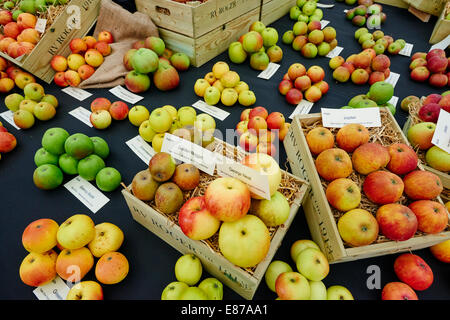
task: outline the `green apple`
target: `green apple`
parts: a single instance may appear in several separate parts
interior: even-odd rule
[[[360,40],[359,39],[362,35],[370,33],[369,32],[369,30],[367,28],[363,27],[358,29],[357,29],[354,34],[354,36],[356,40]]]
[[[99,137],[92,137],[90,138],[94,146],[94,150],[93,153],[97,155],[103,159],[105,159],[109,156],[110,150],[108,144],[103,138]]]
[[[220,100],[221,96],[221,92],[220,91],[217,87],[213,86],[210,86],[205,90],[204,99],[207,104],[213,106],[217,104]]]
[[[35,169],[33,176],[33,181],[36,186],[40,189],[45,190],[49,190],[57,188],[63,181],[64,176],[61,170],[56,166],[52,164],[44,164]]]
[[[447,15],[445,19],[447,20],[450,20],[450,13],[448,14]]]
[[[177,118],[179,125],[179,127],[184,127],[190,125],[194,125],[196,118],[196,111],[193,107],[189,106],[183,106],[178,110],[177,114]]]
[[[288,202],[284,195],[277,191],[272,195],[270,200],[265,199],[261,200],[252,200],[251,205],[250,212],[255,215],[259,217],[268,227],[273,227],[278,226],[282,224],[288,219],[290,212],[290,207]]]
[[[392,97],[394,93],[394,88],[391,84],[384,81],[380,81],[371,85],[369,91],[369,98],[374,101],[379,105],[387,103]]]
[[[311,292],[310,300],[327,300],[327,289],[325,285],[322,281],[309,281]]]
[[[77,133],[70,136],[65,140],[64,147],[66,153],[79,160],[84,158],[94,152],[94,145],[91,139],[86,135],[81,133]]]
[[[230,59],[233,63],[239,64],[243,63],[246,59],[248,55],[247,54],[243,48],[242,43],[238,41],[236,41],[231,43],[228,49],[228,55]]]
[[[70,135],[64,128],[55,127],[46,130],[42,138],[41,143],[44,149],[53,154],[58,155],[65,153],[65,144]]]
[[[14,10],[12,13],[12,17],[14,21],[17,21],[18,16],[22,13],[24,13],[24,11],[17,9],[18,10]]]
[[[34,14],[36,13],[36,9],[34,0],[22,0],[19,5],[20,10],[21,10],[24,12]]]
[[[6,1],[3,5],[4,9],[10,10],[14,8],[15,5],[14,2],[10,1]]]
[[[220,281],[215,278],[207,278],[203,280],[202,280],[198,286],[201,290],[203,290],[209,300],[222,300],[223,298],[223,285]]]
[[[162,108],[155,108],[151,113],[149,117],[149,123],[152,129],[157,133],[163,133],[169,131],[170,128],[172,124],[172,118],[169,112]]]
[[[44,164],[49,164],[58,165],[58,159],[59,159],[57,155],[50,153],[43,148],[41,148],[36,151],[34,158],[34,161],[37,167],[38,167]]]
[[[148,110],[145,106],[140,105],[136,105],[130,109],[128,116],[129,121],[135,126],[139,127],[142,122],[149,119],[150,114]]]
[[[56,97],[54,95],[50,94],[45,94],[41,100],[41,102],[46,102],[52,104],[56,109],[58,106],[58,101]]]
[[[180,300],[207,300],[207,296],[200,288],[196,287],[189,287],[187,288],[181,292],[179,299]]]
[[[433,168],[440,171],[445,172],[449,172],[450,170],[450,154],[440,148],[436,146],[432,146],[431,148],[427,150],[425,158],[428,165]]]
[[[111,192],[118,188],[122,180],[120,172],[116,169],[111,167],[105,167],[98,172],[95,178],[97,187],[101,190],[105,192]]]
[[[46,0],[34,0],[35,2],[35,6],[37,11],[42,12],[46,11],[47,6],[46,5]]]
[[[45,94],[43,86],[38,83],[27,83],[23,89],[24,94],[27,98],[37,102],[40,102],[42,98],[43,98]]]
[[[180,282],[174,281],[167,285],[164,289],[161,296],[161,300],[179,300],[180,296],[183,291],[189,287],[188,285],[182,282]]]
[[[216,128],[216,123],[213,117],[208,114],[204,113],[200,113],[202,114],[197,115],[196,120],[194,124],[195,127],[202,131],[213,130]]]
[[[296,264],[298,272],[299,272],[309,280],[316,281],[320,281],[324,279],[328,275],[329,271],[329,264],[327,259],[325,255],[319,250],[312,248],[307,248],[299,253],[297,257]]]
[[[77,170],[79,160],[78,160],[66,153],[60,156],[58,162],[60,168],[65,174],[72,175],[78,174],[78,168]]]
[[[353,296],[350,291],[346,288],[342,286],[336,285],[332,286],[327,289],[327,300],[354,300]]]
[[[290,265],[283,261],[279,260],[273,260],[269,265],[265,273],[265,281],[268,287],[271,291],[276,292],[275,288],[275,284],[277,277],[281,274],[285,272],[291,272],[293,271]]]
[[[293,30],[289,30],[285,32],[282,37],[282,41],[283,43],[288,45],[292,44],[293,41],[295,37]]]
[[[144,140],[151,143],[154,137],[157,133],[152,128],[149,120],[144,120],[139,127],[139,134]],[[172,129],[169,129],[169,133],[170,131]]]
[[[276,29],[272,27],[268,27],[264,29],[261,34],[263,38],[263,46],[266,47],[270,47],[276,45],[276,44],[278,41],[279,37],[278,33]]]
[[[94,154],[92,154],[80,160],[77,167],[78,171],[78,174],[84,179],[88,181],[92,181],[95,180],[96,176],[99,171],[105,167],[105,163],[103,159],[98,156]]]
[[[298,19],[296,20],[307,23],[309,22],[309,16],[305,14],[301,13],[298,17]]]
[[[290,253],[291,257],[294,262],[296,262],[299,253],[308,248],[313,248],[319,250],[320,250],[319,246],[313,241],[308,239],[303,239],[295,241],[291,246],[290,251]]]
[[[12,93],[5,97],[4,102],[7,108],[13,112],[19,110],[19,106],[22,100],[24,100],[24,97],[21,95],[17,93]]]
[[[302,10],[302,12],[307,15],[309,16],[313,15],[313,14],[317,7],[317,3],[314,1],[308,1],[303,5]]]
[[[290,8],[289,15],[291,20],[298,20],[298,18],[302,12],[301,13],[301,9],[297,6],[294,6]]]
[[[199,258],[193,254],[185,254],[178,259],[175,265],[175,275],[177,280],[185,283],[189,285],[189,286],[193,286],[198,283],[201,277],[202,273],[202,266],[201,262]]]

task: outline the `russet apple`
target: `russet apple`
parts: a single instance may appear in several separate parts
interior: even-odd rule
[[[448,213],[444,205],[436,201],[428,200],[419,200],[411,203],[408,206],[414,213],[416,215],[418,222],[418,230],[426,233],[433,234],[439,233],[446,229],[449,221]]]
[[[55,264],[56,266],[57,253],[53,250],[42,253],[30,253],[25,257],[21,263],[19,270],[19,275],[22,282],[29,286],[38,287],[45,284],[49,282],[55,278],[57,274]]]
[[[353,247],[356,247],[368,245],[372,243],[377,239],[379,230],[378,222],[372,214],[366,210],[362,209],[354,209],[347,212],[342,216],[338,219],[338,230],[340,235],[344,241],[346,243]]]
[[[177,166],[174,173],[172,177],[172,181],[176,183],[183,191],[187,191],[195,189],[198,185],[200,180],[200,172],[195,166],[191,164],[184,163]]]
[[[118,252],[110,252],[106,253],[97,261],[95,269],[95,275],[98,281],[103,284],[116,284],[122,281],[127,275],[129,271],[129,263],[126,257],[122,253]]]
[[[363,190],[368,199],[373,202],[380,205],[385,204],[393,203],[398,201],[402,195],[404,188],[404,184],[401,178],[395,174],[391,173],[391,172],[379,170],[371,173],[367,175],[364,181],[363,186]]]
[[[310,300],[311,291],[308,279],[299,273],[297,272],[282,272],[277,278],[275,282],[275,289],[278,296],[281,300]]]
[[[405,206],[397,203],[392,203],[381,206],[377,211],[376,217],[381,233],[388,238],[395,241],[404,241],[413,237],[417,230],[418,224],[418,220],[412,210]]]
[[[143,201],[149,201],[153,200],[157,189],[159,186],[159,182],[155,181],[152,176],[149,170],[145,169],[137,173],[134,177],[132,181],[132,192],[134,196]]]
[[[25,229],[22,235],[22,243],[25,249],[30,252],[43,253],[50,250],[55,247],[57,243],[56,236],[57,231],[60,226],[54,220],[50,219],[38,219],[29,224]]]
[[[341,211],[347,212],[348,211],[354,209],[359,206],[361,199],[361,194],[358,186],[351,179],[343,178],[339,178],[334,180],[327,186],[326,191],[326,196],[329,203],[335,208]]]
[[[397,276],[400,280],[408,285],[415,290],[421,291],[425,290],[429,288],[433,282],[434,278],[433,272],[430,267],[420,256],[410,253],[405,253],[400,255],[395,259],[394,266],[394,271]]]
[[[174,214],[179,210],[182,205],[184,201],[183,197],[183,193],[179,187],[175,183],[171,182],[165,182],[159,186],[155,194],[155,204],[158,210],[166,214]]]
[[[149,170],[154,180],[158,182],[164,182],[169,180],[173,175],[176,169],[176,163],[172,156],[168,153],[164,152],[157,152],[151,159],[149,162]]]
[[[440,178],[432,172],[420,170],[414,170],[408,174],[403,178],[404,188],[405,193],[410,199],[415,200],[431,200],[439,196],[443,190],[443,186]]]
[[[415,292],[410,286],[402,282],[389,282],[383,287],[381,295],[381,299],[384,300],[418,300],[417,294]]]
[[[430,247],[430,250],[434,257],[440,261],[446,263],[450,263],[450,239],[437,244]]]
[[[328,181],[334,180],[338,178],[345,178],[349,176],[353,171],[352,164],[350,157],[346,151],[342,149],[338,148],[331,148],[323,151],[318,155],[315,161],[315,166],[317,170],[319,175],[324,179]]]
[[[103,290],[101,286],[97,282],[93,281],[81,281],[73,286],[69,291],[67,295],[66,300],[103,300]]]
[[[60,245],[67,249],[72,249],[72,250],[80,248],[86,245],[94,239],[95,235],[95,224],[89,216],[82,214],[77,214],[72,216],[62,223],[59,227],[57,234],[57,240]]]
[[[361,174],[366,175],[386,167],[390,160],[390,155],[386,147],[378,143],[370,142],[363,144],[355,149],[352,154],[352,161],[353,167],[357,172]]]
[[[82,248],[72,250],[70,249],[65,249],[60,252],[56,261],[56,271],[61,278],[68,281],[73,282],[77,282],[81,281],[94,265],[94,259],[92,254],[90,250],[85,247],[80,247]]]
[[[123,232],[117,225],[107,222],[103,222],[95,226],[95,236],[93,240],[88,244],[88,247],[94,257],[99,258],[105,254],[105,253],[117,251],[121,246],[124,240],[124,236]]]

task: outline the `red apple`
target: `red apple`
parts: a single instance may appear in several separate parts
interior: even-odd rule
[[[439,104],[435,103],[428,103],[430,104],[423,105],[419,110],[418,114],[419,118],[425,122],[432,122],[437,123],[437,122],[441,108]]]
[[[302,100],[303,99],[303,95],[301,91],[295,88],[293,88],[289,90],[286,95],[286,101],[290,104],[295,105],[299,104]]]
[[[397,257],[394,263],[394,271],[399,279],[403,282],[407,284],[412,288],[420,291],[425,290],[429,288],[433,282],[434,278],[433,272],[429,266],[422,258],[417,255],[410,253],[405,253]]]
[[[385,204],[393,203],[398,201],[403,194],[404,186],[402,179],[398,176],[392,173],[387,171],[383,171],[379,170],[371,173],[365,178],[363,185],[363,190],[367,197],[373,202],[380,205]]]
[[[403,175],[408,173],[417,168],[418,161],[418,157],[415,151],[409,146],[405,144],[401,143],[396,143],[388,146],[388,151],[390,155],[390,160],[387,166],[387,169],[394,173],[398,175]]]
[[[408,207],[413,211],[417,218],[418,222],[418,230],[427,233],[434,234],[439,233],[446,229],[449,220],[447,211],[444,205],[436,201],[426,200],[419,200],[411,203]]]
[[[253,130],[258,135],[261,130],[267,130],[267,124],[266,120],[262,117],[258,116],[250,117],[250,118],[248,122],[248,128],[249,130]]]
[[[266,120],[268,116],[268,113],[267,109],[261,106],[257,106],[250,110],[249,115],[249,120],[254,117],[258,116]]]
[[[438,88],[444,87],[447,85],[448,81],[448,76],[445,74],[439,73],[435,73],[430,76],[428,80],[429,84],[435,87],[440,87]]]
[[[442,242],[438,244],[431,246],[430,249],[431,253],[435,256],[435,258],[442,262],[446,263],[450,263],[450,239]]]
[[[395,241],[404,241],[413,237],[417,230],[418,226],[418,222],[414,213],[406,206],[396,203],[392,203],[380,206],[376,213],[376,218],[382,234],[388,238]]]
[[[415,68],[411,71],[410,75],[412,79],[419,82],[423,82],[427,80],[430,76],[430,72],[427,68],[426,66],[420,66]]]
[[[292,88],[293,88],[293,84],[292,81],[288,80],[282,80],[279,84],[278,89],[279,87],[279,91],[282,95],[286,95],[288,91]]]
[[[266,122],[267,120],[267,128],[270,130],[281,130],[285,122],[285,119],[284,115],[280,112],[273,112],[267,117]]]
[[[439,94],[434,93],[429,95],[428,95],[423,102],[423,105],[428,105],[426,104],[434,103],[438,104],[442,98],[443,97]]]
[[[414,290],[408,285],[402,282],[390,282],[385,285],[382,291],[381,295],[381,299],[384,300],[418,300],[418,298]]]
[[[165,64],[159,64],[157,71],[153,75],[153,81],[155,85],[159,90],[163,91],[167,91],[175,89],[179,84],[180,80],[178,72],[173,66]]]
[[[435,174],[431,172],[427,171],[419,170],[414,170],[408,174],[403,178],[404,188],[405,193],[410,199],[415,200],[430,200],[434,199],[440,195],[443,190],[443,186],[441,181],[439,177]]]

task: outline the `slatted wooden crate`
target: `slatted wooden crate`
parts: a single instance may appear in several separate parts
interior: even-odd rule
[[[266,25],[268,25],[279,19],[289,13],[291,7],[296,6],[296,0],[262,0],[261,9],[261,21]]]
[[[447,2],[447,3],[445,7],[440,16],[439,16],[430,38],[429,43],[434,44],[435,44],[443,40],[449,35],[450,35],[450,20],[445,19],[450,13],[450,2]]]

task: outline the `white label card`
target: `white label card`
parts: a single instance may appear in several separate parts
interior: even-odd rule
[[[39,300],[66,300],[66,298],[70,289],[64,281],[58,276],[48,283],[38,287],[32,291]]]
[[[431,142],[435,145],[450,154],[450,113],[446,112],[445,110],[441,109],[439,115],[439,117],[437,122],[435,131]]]
[[[214,175],[216,158],[215,153],[208,150],[199,145],[193,143],[184,139],[168,133],[164,134],[164,139],[161,151],[171,154],[173,158],[182,162],[189,163],[195,166],[200,170],[210,175]]]
[[[41,33],[44,33],[46,29],[47,19],[44,19],[38,18],[35,25],[35,30],[36,30]]]
[[[13,117],[13,112],[11,110],[7,110],[7,111],[1,113],[0,116],[16,129],[19,130],[21,129],[15,124]]]
[[[399,52],[400,55],[409,56],[407,57],[411,56],[411,55],[413,48],[413,44],[407,43],[406,43],[405,47]]]
[[[313,106],[313,103],[307,100],[303,99],[297,106],[293,112],[289,117],[289,119],[293,119],[296,115],[303,114],[308,114]]]
[[[155,153],[154,149],[139,135],[125,142],[128,146],[142,161],[148,165],[151,159]]]
[[[330,22],[331,21],[325,20],[321,20],[320,23],[321,23],[321,27],[322,29],[326,27]]]
[[[327,54],[326,57],[331,58],[333,58],[337,56],[342,52],[344,48],[339,46],[337,46]]]
[[[74,87],[65,87],[67,88],[63,88],[62,91],[71,96],[75,98],[80,101],[82,101],[92,96],[92,94],[82,89]]]
[[[331,8],[335,6],[334,4],[325,4],[317,3],[317,7],[322,8]]]
[[[391,72],[389,76],[385,81],[386,82],[392,84],[393,87],[395,87],[400,77],[400,74],[393,72]]]
[[[331,128],[340,128],[347,124],[356,123],[362,124],[366,127],[381,127],[381,122],[380,111],[378,107],[374,108],[347,109],[337,109],[323,108],[321,109],[323,126]]]
[[[91,111],[88,110],[80,106],[80,107],[77,108],[69,112],[69,114],[76,118],[90,127],[93,127],[92,122],[91,124],[90,119]]]
[[[134,104],[138,102],[144,98],[129,91],[122,87],[122,86],[119,85],[115,87],[109,90],[109,91],[117,97],[129,103]]]
[[[64,187],[70,192],[87,207],[94,213],[101,209],[104,205],[111,200],[108,198],[88,181],[84,179],[79,176],[77,176],[65,184]]]
[[[432,46],[431,45],[430,51],[434,49],[440,49],[445,50],[450,44],[450,35],[448,35],[445,39],[437,43]]]
[[[197,101],[192,106],[216,118],[222,121],[227,118],[230,114],[230,113],[219,108],[214,106],[209,105],[205,102],[201,100]]]
[[[387,102],[390,103],[395,106],[397,106],[397,105],[399,98],[400,97],[394,96]]]
[[[279,64],[270,62],[267,68],[261,72],[258,76],[258,78],[263,78],[261,79],[269,80],[276,72],[279,68],[280,66]]]

